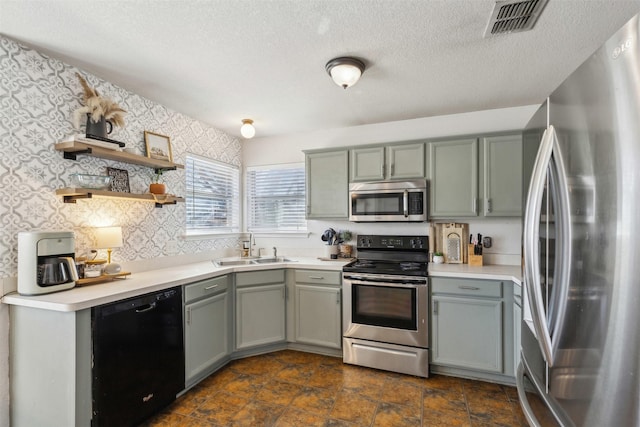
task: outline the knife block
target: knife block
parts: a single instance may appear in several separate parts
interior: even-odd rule
[[[469,243],[468,248],[468,265],[471,266],[483,266],[483,256],[481,255],[475,255],[473,254],[474,250],[474,245]]]

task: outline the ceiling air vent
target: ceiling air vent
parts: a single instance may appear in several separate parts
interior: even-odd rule
[[[549,0],[507,0],[503,1],[497,1],[495,5],[489,22],[484,35],[485,38],[501,34],[506,34],[514,32],[526,31],[532,29],[538,18],[548,1]]]

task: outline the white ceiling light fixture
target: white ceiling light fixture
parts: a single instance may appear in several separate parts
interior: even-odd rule
[[[240,130],[242,136],[247,139],[253,138],[255,135],[255,129],[253,125],[253,120],[249,119],[243,119],[242,122],[243,123]]]
[[[331,77],[335,83],[345,89],[355,84],[359,79],[365,69],[365,64],[361,61],[355,58],[349,57],[339,57],[331,60],[326,64],[325,68],[327,72]]]

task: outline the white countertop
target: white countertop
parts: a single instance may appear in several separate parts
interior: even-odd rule
[[[4,296],[1,301],[6,304],[66,312],[78,311],[95,306],[144,294],[236,272],[289,268],[300,269],[315,269],[341,271],[348,260],[326,261],[315,258],[291,258],[294,261],[270,264],[217,267],[210,261],[200,262],[132,274],[125,279],[112,281],[107,283],[78,287],[65,291],[36,296],[24,296],[15,292]],[[430,277],[452,277],[493,280],[509,280],[521,285],[521,266],[490,265],[476,267],[465,264],[439,264],[429,263],[429,273]]]
[[[132,274],[125,279],[112,281],[107,283],[78,287],[69,290],[37,296],[22,296],[16,292],[5,295],[2,299],[3,303],[50,310],[70,312],[77,311],[99,305],[140,295],[231,273],[240,272],[288,268],[301,269],[315,269],[341,271],[348,260],[325,261],[314,258],[291,258],[292,262],[285,262],[269,264],[217,267],[210,261],[201,262]]]
[[[441,264],[429,263],[429,277],[451,277],[476,279],[497,280],[509,280],[521,286],[522,281],[522,275],[521,266],[517,265],[496,265],[470,266],[467,264]]]

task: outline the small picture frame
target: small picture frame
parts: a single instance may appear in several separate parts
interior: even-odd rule
[[[115,192],[123,192],[130,193],[130,188],[128,172],[127,170],[119,169],[115,168],[107,167],[107,174],[112,177],[110,185],[110,191]]]
[[[173,161],[170,141],[169,137],[148,131],[144,131],[144,136],[145,140],[147,157],[155,159],[164,160],[171,162]]]

